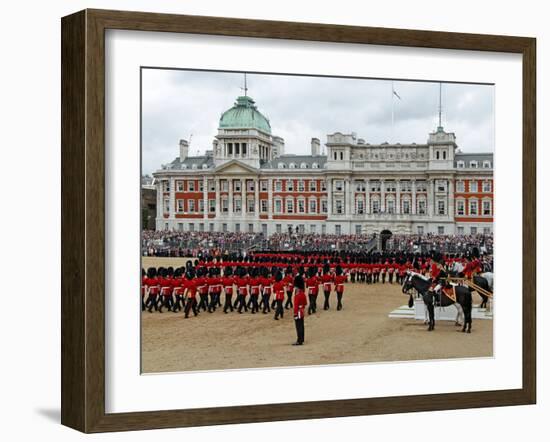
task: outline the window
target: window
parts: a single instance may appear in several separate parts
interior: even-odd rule
[[[470,181],[469,185],[469,189],[470,193],[477,193],[478,191],[478,185],[477,181]]]
[[[335,210],[336,214],[343,214],[343,209],[344,207],[343,202],[341,199],[337,199],[336,201],[335,199]]]
[[[484,181],[482,184],[482,190],[484,193],[488,193],[491,192],[491,182],[489,181]]]
[[[290,163],[289,165],[289,169],[294,169],[296,168],[296,164],[294,163]]]
[[[486,235],[491,233],[491,229],[488,227],[484,227],[483,230],[483,234],[485,234]]]
[[[307,163],[303,162],[300,164],[300,168],[303,169],[307,169]]]
[[[421,215],[425,215],[426,213],[426,201],[424,200],[420,200],[416,203],[418,204],[418,208],[417,213]]]
[[[411,182],[409,181],[401,181],[400,183],[401,191],[404,192],[411,192]]]
[[[417,232],[420,236],[421,235],[424,233],[424,227],[422,226],[417,226]]]
[[[418,181],[417,184],[417,191],[420,192],[426,192],[427,190],[427,185],[425,181]]]
[[[477,234],[477,227],[472,227],[474,226],[470,227],[470,234],[475,235]]]
[[[355,225],[355,233],[356,235],[360,235],[362,231],[361,225]]]
[[[377,200],[372,200],[372,208],[371,212],[375,214],[381,213],[380,212],[380,202]]]
[[[299,224],[297,228],[298,232],[302,234],[305,233],[305,225],[303,224]]]
[[[395,192],[396,190],[396,185],[395,181],[389,181],[385,183],[385,188],[386,192]]]
[[[460,160],[462,161],[458,161],[457,164],[457,168],[462,169],[466,166],[465,165],[464,161]]]
[[[268,211],[268,201],[266,200],[261,200],[260,202],[261,212],[264,213]]]
[[[293,180],[286,180],[286,191],[292,192],[293,190],[294,192],[294,184]]]
[[[178,192],[182,192],[184,188],[183,183],[183,181],[177,181],[176,184],[176,189]]]
[[[478,201],[476,200],[470,200],[469,210],[469,214],[472,215],[477,215],[478,213]]]
[[[214,224],[215,223],[210,223],[209,226],[209,230],[210,232],[214,232],[215,227]]]
[[[177,209],[176,209],[178,213],[182,213],[184,210],[184,201],[180,199],[176,201],[177,205]]]
[[[321,191],[323,191],[323,192],[327,190],[327,187],[326,182],[327,181],[323,180],[321,182]]]
[[[491,201],[486,201],[483,201],[482,205],[483,215],[486,216],[491,215]]]
[[[446,192],[447,186],[447,182],[444,180],[438,180],[437,182],[437,186],[436,188],[437,192]]]
[[[242,202],[240,198],[236,198],[234,201],[234,212],[237,213],[241,213],[242,209]]]
[[[198,181],[199,185],[198,186],[198,190],[201,192],[205,191],[204,190],[204,183],[202,179]]]
[[[370,188],[371,192],[380,192],[381,187],[380,186],[380,182],[376,181],[372,181],[370,184]]]
[[[210,192],[214,192],[216,190],[215,185],[215,181],[211,179],[207,181],[208,185],[208,191]]]
[[[249,233],[253,233],[254,231],[254,225],[252,224],[248,224],[248,231]]]
[[[464,228],[463,226],[459,226],[458,228],[457,226],[457,234],[462,235],[464,234]]]
[[[189,232],[193,232],[195,231],[195,227],[194,223],[189,223]]]
[[[489,160],[488,162],[487,160],[483,162],[483,168],[491,168],[491,164]]]
[[[274,209],[275,213],[282,213],[282,201],[279,199],[275,199],[274,202]]]
[[[309,213],[317,213],[317,200],[315,199],[310,199],[309,202]]]
[[[278,167],[279,169],[283,169],[285,168],[285,164],[281,162],[278,163]]]
[[[199,226],[199,230],[200,232],[204,232],[204,223],[200,223]]]
[[[228,192],[228,181],[226,180],[222,180],[221,183],[221,191],[226,192]]]
[[[236,192],[240,192],[241,190],[241,181],[239,180],[234,180],[233,185],[233,190]]]
[[[222,197],[221,202],[222,207],[222,211],[223,213],[227,213],[228,211],[228,201],[227,197]]]
[[[340,152],[340,160],[344,160],[344,153],[342,152]]]
[[[334,190],[338,192],[342,192],[344,188],[344,184],[342,180],[335,180],[334,183]]]
[[[178,229],[179,231],[183,231],[183,223],[178,223]]]
[[[280,180],[276,180],[275,183],[275,191],[280,192],[282,191],[282,181]]]
[[[438,234],[441,235],[445,233],[445,229],[444,226],[438,226]]]
[[[360,198],[356,200],[356,213],[359,214],[364,214],[364,206],[365,204],[363,198]]]
[[[200,199],[198,202],[199,209],[199,213],[204,213],[204,199]]]
[[[240,223],[236,223],[235,226],[235,232],[238,232],[236,233],[240,232],[241,228],[240,230]]]
[[[337,235],[341,235],[341,225],[337,224],[336,226],[335,224],[335,234]]]
[[[252,192],[255,190],[254,181],[252,180],[247,180],[247,191]]]
[[[280,224],[276,224],[276,233],[281,234],[282,232],[282,225]]]
[[[170,183],[169,181],[165,181],[163,184],[164,193],[165,192],[170,192]]]
[[[314,180],[310,180],[309,183],[309,190],[312,192],[316,192],[317,190],[317,182]]]
[[[311,234],[315,234],[316,232],[316,226],[315,224],[311,224],[310,227],[310,232]]]
[[[408,200],[404,200],[402,204],[403,208],[403,213],[406,214],[410,214],[410,201]]]
[[[457,181],[456,184],[456,192],[464,193],[465,189],[464,181]]]
[[[241,143],[242,151],[242,155],[243,157],[246,156],[247,152],[247,144],[245,143]]]
[[[188,181],[187,184],[187,188],[189,192],[194,192],[195,190],[195,181]]]
[[[250,213],[254,213],[255,211],[255,200],[252,198],[248,198],[247,201],[247,212]]]
[[[355,187],[357,192],[364,192],[366,188],[365,186],[365,182],[363,181],[356,181],[355,183]]]
[[[300,199],[297,201],[298,205],[298,213],[305,213],[305,201],[304,199]]]
[[[260,183],[260,190],[263,192],[267,192],[268,190],[268,181],[266,180],[261,180]]]
[[[192,213],[195,212],[195,200],[188,200],[188,212]]]
[[[334,160],[337,160],[337,152],[334,152]]]
[[[456,215],[461,216],[463,216],[465,213],[465,204],[463,200],[457,200],[456,205]]]
[[[326,224],[322,224],[321,227],[321,233],[322,235],[326,235]]]
[[[291,198],[290,198],[286,200],[286,212],[289,213],[294,213],[294,200]]]
[[[319,168],[319,167],[318,163],[314,163],[316,162],[312,163],[312,168],[315,169]]]
[[[324,200],[321,200],[321,207],[322,213],[328,213],[328,203],[326,199],[322,199]]]
[[[298,191],[300,192],[304,192],[305,190],[305,184],[303,180],[299,180],[298,183]]]
[[[169,213],[169,209],[170,203],[169,199],[165,199],[164,201],[163,210],[164,208],[164,213],[167,214]]]
[[[442,152],[443,158],[443,160],[446,160],[446,156],[447,152],[445,151]]]
[[[214,199],[209,199],[208,202],[209,208],[209,212],[211,213],[215,213],[216,209],[216,200]]]
[[[436,151],[436,160],[439,160],[440,158],[440,152],[438,151]]]
[[[437,203],[437,211],[438,215],[445,215],[446,213],[446,207],[445,200],[438,200]]]
[[[477,168],[478,166],[478,162],[476,161],[470,161],[469,166],[471,168]]]
[[[387,213],[392,214],[396,213],[395,212],[395,201],[392,199],[391,199],[387,201],[387,208],[386,206]]]
[[[262,224],[261,229],[262,227],[262,234],[265,236],[267,236],[268,230],[268,225],[266,224]]]
[[[227,223],[223,223],[222,226],[222,230],[223,232],[227,232],[228,231],[228,227]]]

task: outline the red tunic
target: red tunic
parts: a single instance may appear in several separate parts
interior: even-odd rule
[[[234,281],[232,277],[225,277],[221,279],[222,285],[223,283],[224,289],[226,294],[231,295],[233,292],[233,285]]]
[[[303,318],[305,313],[305,308],[307,304],[307,299],[303,290],[299,289],[296,292],[294,299],[294,316],[298,318]]]
[[[247,289],[248,282],[248,278],[246,277],[243,278],[240,277],[236,278],[235,282],[237,286],[239,295],[244,295],[245,297],[248,293],[248,287]]]
[[[281,301],[285,300],[284,299],[284,293],[285,285],[283,281],[278,281],[280,282],[275,282],[273,285],[273,290],[275,294],[275,299]]]
[[[323,290],[326,291],[330,292],[332,288],[332,285],[333,277],[331,274],[327,273],[322,276],[321,279],[323,286]]]
[[[307,291],[309,295],[317,296],[318,295],[319,283],[319,279],[315,276],[312,277],[307,279],[306,282]]]
[[[335,277],[336,292],[339,293],[343,293],[344,291],[344,283],[345,283],[347,279],[345,275],[340,275]]]

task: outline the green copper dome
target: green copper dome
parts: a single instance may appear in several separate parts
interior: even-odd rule
[[[220,119],[219,126],[220,129],[247,129],[252,128],[260,130],[271,135],[271,129],[269,121],[263,114],[258,111],[254,101],[251,97],[245,96],[239,96],[233,107],[223,113]]]

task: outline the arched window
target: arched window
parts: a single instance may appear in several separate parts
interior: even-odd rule
[[[197,165],[195,164],[193,164],[192,167],[192,169],[195,169],[193,170],[197,169]]]
[[[208,165],[207,164],[203,164],[202,168],[205,169],[209,168],[208,167]]]
[[[444,151],[442,152],[443,156],[443,160],[447,159],[446,158],[446,153],[448,152]]]
[[[302,162],[300,166],[301,169],[307,169],[307,163],[303,162]]]
[[[483,162],[483,168],[490,168],[491,166],[491,165],[490,161],[487,161],[487,160]]]
[[[278,163],[278,167],[279,169],[283,169],[285,168],[285,164],[281,162]]]
[[[470,165],[469,163],[470,168],[477,168],[478,166],[478,165],[477,161],[470,161]]]
[[[438,151],[436,151],[436,159],[439,160],[440,158],[440,152]]]
[[[460,168],[464,168],[465,166],[465,165],[464,161],[458,161],[457,163],[457,167]]]
[[[294,163],[290,163],[289,166],[290,169],[292,169],[296,168],[296,164]]]
[[[187,165],[186,164],[182,164],[181,168],[183,169],[187,169]]]
[[[313,163],[312,166],[313,169],[317,169],[319,167],[317,163]]]

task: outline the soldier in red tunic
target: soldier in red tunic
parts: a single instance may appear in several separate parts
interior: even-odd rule
[[[185,295],[186,303],[184,311],[185,315],[185,318],[188,318],[191,310],[193,311],[194,316],[198,316],[198,311],[196,299],[196,295],[198,287],[197,283],[197,279],[194,278],[194,274],[190,271],[186,275],[186,279],[182,281],[186,291]]]
[[[172,310],[173,302],[172,291],[173,287],[172,284],[172,280],[173,268],[165,269],[164,267],[161,271],[161,277],[159,281],[160,285],[161,303],[158,311],[161,313],[164,306],[170,311]]]
[[[147,298],[145,304],[145,306],[151,314],[153,308],[158,311],[157,301],[157,297],[160,290],[160,286],[158,284],[157,273],[156,268],[150,267],[147,272],[147,277],[145,283],[147,291]]]
[[[272,278],[269,277],[269,272],[267,267],[262,267],[262,275],[261,279],[262,293],[262,302],[263,308],[262,313],[265,314],[269,313],[271,311],[270,306],[270,299],[272,291],[272,282],[273,284]]]
[[[324,303],[324,310],[328,310],[330,308],[329,303],[329,299],[332,288],[333,277],[330,272],[330,268],[329,264],[325,264],[323,268],[323,274],[321,278],[325,300]]]
[[[235,311],[232,302],[233,288],[234,282],[234,278],[232,274],[232,267],[226,267],[224,272],[224,276],[221,280],[224,289],[225,297],[224,310],[223,308],[224,313],[228,314],[228,310]]]
[[[294,281],[293,270],[291,266],[288,266],[285,272],[285,276],[283,280],[285,282],[285,286],[287,295],[287,299],[285,305],[285,309],[288,309],[293,307],[292,295],[293,295],[294,287],[293,283]]]
[[[294,297],[294,317],[297,336],[297,341],[292,345],[303,345],[305,338],[305,326],[304,324],[305,308],[307,304],[307,299],[304,291],[305,287],[305,283],[302,275],[298,274],[294,279],[295,296]]]
[[[255,268],[251,268],[251,276],[249,280],[250,292],[250,297],[251,313],[254,314],[259,312],[259,305],[258,300],[260,293],[261,284],[261,280],[257,273],[259,269]]]
[[[316,302],[318,294],[319,286],[319,280],[316,274],[316,270],[313,266],[308,269],[308,277],[306,281],[307,292],[309,300],[308,314],[312,314],[316,313]]]
[[[183,280],[182,276],[183,272],[183,268],[178,268],[174,273],[174,277],[172,281],[172,287],[174,298],[175,298],[174,303],[172,310],[174,313],[183,309],[184,307],[184,297],[183,299],[184,292],[183,283],[182,285]]]
[[[279,317],[283,318],[284,312],[283,304],[285,293],[285,284],[283,281],[283,277],[281,272],[277,271],[274,278],[275,281],[273,285],[273,291],[275,295],[275,304],[276,302],[275,310],[275,314],[274,319],[278,321]]]
[[[247,275],[246,277],[246,272],[245,268],[241,267],[238,271],[238,276],[235,281],[237,286],[238,296],[237,295],[238,312],[242,314],[242,310],[244,307],[245,312],[249,310],[246,305],[246,297],[248,294],[248,283],[249,281]]]
[[[334,279],[335,284],[335,288],[337,296],[337,309],[338,311],[342,309],[342,299],[344,291],[344,284],[347,280],[347,278],[343,271],[341,266],[337,266],[336,271],[336,275]]]

